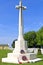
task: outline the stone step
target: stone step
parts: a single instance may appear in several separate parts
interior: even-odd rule
[[[18,59],[14,58],[2,58],[2,62],[13,63],[18,63]]]

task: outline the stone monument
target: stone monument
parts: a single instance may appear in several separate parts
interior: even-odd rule
[[[18,39],[19,40],[15,41],[15,48],[12,53],[8,53],[7,56],[7,58],[2,58],[2,62],[13,63],[21,63],[30,62],[34,62],[40,60],[39,58],[36,58],[36,54],[34,53],[28,53],[27,50],[27,44],[23,37],[23,30],[24,32],[23,27],[23,22],[22,17],[23,19],[22,14],[22,10],[25,10],[27,8],[24,6],[22,6],[22,1],[20,0],[19,5],[16,6],[17,9],[19,9],[19,32]]]
[[[22,7],[22,3],[21,0],[20,1],[19,5],[16,6],[16,9],[19,9],[19,32],[18,39],[19,40],[15,41],[15,53],[20,53],[21,50],[24,50],[26,53],[25,42],[23,36],[23,24],[22,17],[23,19],[22,14],[22,10],[25,10],[27,8],[23,6]]]

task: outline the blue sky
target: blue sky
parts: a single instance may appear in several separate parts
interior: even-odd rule
[[[0,0],[0,44],[7,44],[11,45],[13,40],[17,38],[18,36],[18,16],[19,12],[18,14],[19,11],[14,7],[17,5],[18,5],[20,0]],[[23,15],[24,29],[24,33],[30,31],[34,30],[35,31],[39,30],[41,26],[42,28],[43,24],[43,0],[22,0],[23,5],[27,7],[27,8],[24,12],[23,10]]]

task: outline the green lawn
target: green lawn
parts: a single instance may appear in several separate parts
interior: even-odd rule
[[[4,57],[6,57],[8,52],[13,52],[9,50],[0,50],[0,65],[18,65],[18,64],[6,63],[2,63],[1,59]],[[31,63],[19,64],[20,65],[43,65],[43,61],[39,61],[41,62]],[[43,60],[43,55],[38,55],[39,58],[40,56]]]

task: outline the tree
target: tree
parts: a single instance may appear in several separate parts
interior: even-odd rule
[[[29,47],[32,46],[30,47],[36,46],[37,43],[36,38],[36,32],[35,31],[31,31],[29,32],[24,34],[24,38],[27,42],[28,43],[28,47]]]
[[[15,41],[17,41],[17,39],[15,39],[12,43],[12,47],[15,48]]]
[[[40,45],[38,46],[43,47],[43,27],[41,27],[37,32],[37,45]]]

